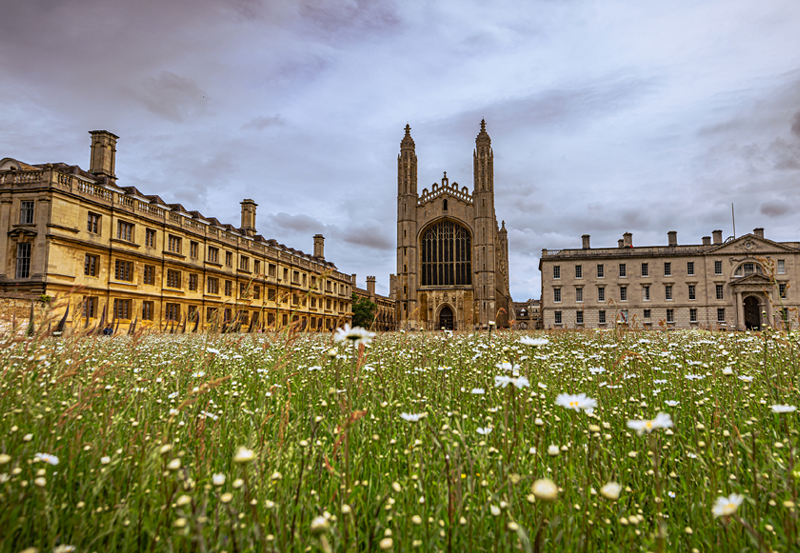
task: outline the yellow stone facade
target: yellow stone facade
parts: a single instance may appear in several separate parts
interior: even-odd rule
[[[0,161],[0,292],[20,292],[69,299],[68,324],[94,327],[103,320],[121,331],[134,322],[143,327],[194,329],[270,330],[296,323],[304,330],[329,330],[350,321],[352,278],[324,258],[324,237],[315,235],[313,256],[257,235],[255,226],[256,202],[248,199],[241,202],[241,224],[239,229],[176,204],[167,204],[157,195],[146,195],[133,187],[119,187],[114,170],[117,137],[106,131],[92,131],[90,171],[63,164],[30,165],[8,157]]]

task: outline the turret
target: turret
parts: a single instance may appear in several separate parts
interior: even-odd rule
[[[495,216],[493,186],[493,152],[491,146],[491,139],[486,130],[486,122],[482,119],[480,131],[476,138],[476,146],[474,152],[474,186],[473,197],[475,209],[473,249],[473,271],[479,321],[485,325],[491,320],[495,320],[496,306],[495,295],[496,283],[496,270],[501,268],[495,266],[501,252],[495,252],[495,236],[498,231]]]
[[[417,307],[417,284],[416,277],[417,243],[417,205],[418,201],[417,184],[417,158],[415,152],[415,143],[410,133],[411,127],[407,124],[405,128],[405,134],[400,145],[400,153],[398,157],[398,201],[397,232],[397,278],[396,289],[397,293],[396,314],[396,319],[406,325],[409,319],[416,319]],[[416,321],[409,326],[416,327]]]

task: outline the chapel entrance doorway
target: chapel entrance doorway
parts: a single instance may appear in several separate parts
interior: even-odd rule
[[[439,316],[439,329],[452,330],[454,329],[454,319],[452,310],[448,306],[444,306],[440,311]]]
[[[761,322],[760,303],[757,297],[753,296],[749,296],[744,299],[744,314],[745,328],[748,330],[761,330]]]

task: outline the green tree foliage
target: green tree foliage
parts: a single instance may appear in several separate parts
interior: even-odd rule
[[[370,328],[374,321],[376,311],[378,306],[374,303],[365,298],[359,298],[354,292],[352,295],[352,309],[353,313],[352,322],[352,326],[357,327]]]

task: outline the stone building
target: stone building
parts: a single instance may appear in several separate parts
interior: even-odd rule
[[[323,235],[314,236],[313,256],[260,236],[256,230],[256,203],[249,198],[241,202],[241,222],[239,229],[176,204],[167,204],[159,196],[145,194],[131,186],[119,186],[115,172],[116,136],[106,131],[92,131],[90,170],[61,163],[30,165],[8,157],[0,161],[0,292],[25,292],[38,295],[68,296],[70,308],[68,320],[73,325],[95,325],[102,319],[126,327],[135,320],[144,326],[185,324],[191,329],[215,326],[248,330],[281,328],[295,321],[304,329],[331,329],[350,320],[352,284],[350,276],[339,272],[334,264],[325,259]]]
[[[359,298],[368,300],[377,305],[374,322],[368,329],[376,331],[392,331],[397,329],[395,317],[396,311],[394,293],[394,287],[395,275],[390,275],[390,297],[383,296],[376,293],[376,280],[375,276],[367,276],[366,281],[366,289],[358,288],[356,282],[357,275],[353,273],[352,278],[353,293]]]
[[[513,302],[514,318],[515,323],[514,328],[521,330],[532,330],[541,328],[540,309],[540,300],[529,299],[524,302]]]
[[[507,232],[504,225],[498,227],[494,204],[493,152],[490,138],[482,120],[473,155],[473,192],[455,181],[451,184],[446,172],[440,182],[418,194],[415,144],[407,124],[398,157],[398,181],[396,318],[401,329],[470,329],[493,322],[502,327],[508,324],[511,301],[509,289]]]
[[[542,282],[542,315],[544,328],[606,328],[618,323],[640,328],[685,328],[756,329],[783,323],[782,318],[796,323],[800,296],[795,289],[800,273],[800,242],[775,242],[764,237],[764,229],[757,228],[751,233],[723,241],[721,229],[712,232],[713,237],[703,237],[701,244],[679,245],[676,231],[668,232],[667,246],[633,247],[631,233],[625,233],[616,248],[590,248],[590,235],[584,235],[582,249],[543,250],[539,266]]]

